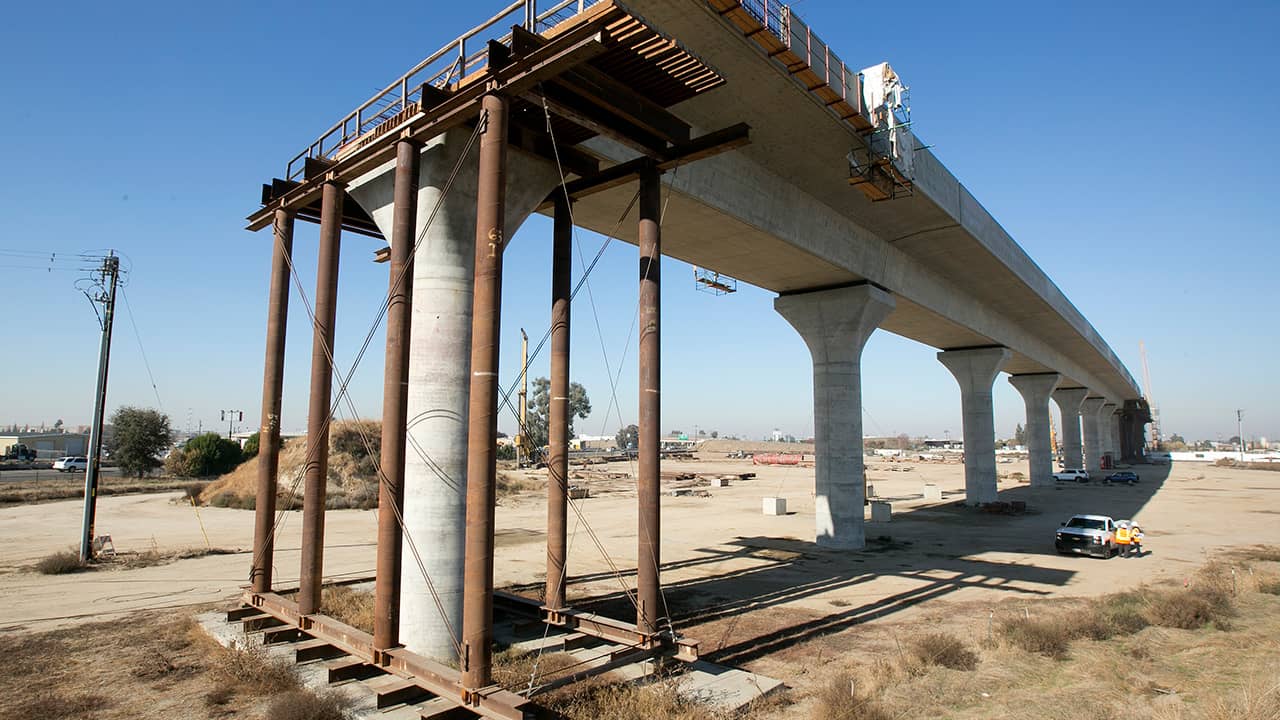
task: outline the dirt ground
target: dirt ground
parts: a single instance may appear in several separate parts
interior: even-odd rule
[[[870,462],[867,475],[879,498],[893,503],[892,522],[867,524],[868,549],[860,552],[826,551],[813,545],[813,469],[751,466],[750,461],[715,459],[663,463],[664,489],[690,487],[702,495],[663,496],[663,593],[676,629],[701,641],[702,653],[714,662],[742,666],[805,688],[807,674],[823,663],[822,653],[891,652],[897,628],[948,623],[964,638],[980,636],[991,615],[1038,600],[1094,596],[1156,582],[1185,580],[1216,551],[1244,544],[1280,544],[1280,473],[1185,464],[1168,467],[1138,466],[1142,481],[1135,487],[1066,484],[1034,490],[1013,478],[1027,473],[1025,462],[999,463],[1001,499],[1026,501],[1029,512],[1018,516],[991,515],[955,505],[963,496],[962,464]],[[195,606],[231,598],[247,580],[254,513],[224,508],[193,508],[174,493],[102,498],[97,526],[122,554],[209,546],[242,550],[143,568],[42,577],[25,569],[41,558],[74,545],[79,531],[80,505],[75,501],[0,508],[0,633],[23,635],[149,609]],[[636,520],[633,466],[618,463],[575,471],[593,494],[570,511],[570,598],[578,603],[622,619],[635,615],[623,590],[634,586]],[[536,589],[544,576],[545,504],[540,492],[534,491],[503,499],[497,512],[498,544],[495,566],[497,585]],[[1052,531],[1071,514],[1087,512],[1140,520],[1147,534],[1147,555],[1106,560],[1055,555]],[[374,511],[345,510],[327,514],[326,576],[344,578],[373,574],[376,519]],[[276,576],[279,583],[297,582],[300,514],[284,512],[277,543]],[[716,489],[681,476],[749,473],[757,476]],[[789,515],[763,516],[761,497],[786,497]],[[922,501],[921,487],[935,482],[946,492],[942,504]]]

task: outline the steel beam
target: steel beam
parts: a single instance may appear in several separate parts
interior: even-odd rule
[[[282,209],[274,212],[274,238],[269,296],[259,447],[255,517],[254,551],[250,576],[254,591],[264,592],[271,590],[274,555],[274,526],[278,480],[278,462],[280,446],[280,421],[289,291],[289,277],[293,238],[294,214]]]
[[[388,672],[405,677],[429,692],[487,718],[498,720],[532,720],[538,716],[536,704],[525,698],[492,685],[470,692],[464,689],[457,670],[400,648],[380,652],[373,649],[373,637],[368,633],[321,614],[303,614],[297,604],[277,594],[247,592],[241,597],[244,604],[298,629],[307,635],[324,641],[347,654],[366,663],[384,668]]]
[[[656,167],[650,166],[640,171],[639,220],[638,236],[639,252],[639,403],[638,484],[637,631],[657,635],[663,613],[660,606],[660,418],[660,277],[661,243],[660,225],[661,195],[660,173]]]
[[[479,139],[479,159],[471,362],[472,371],[469,406],[466,522],[462,646],[462,684],[471,693],[491,684],[493,568],[499,342],[501,301],[502,258],[505,242],[504,220],[508,99],[492,92],[481,99],[483,131]]]
[[[412,268],[417,212],[420,145],[412,140],[401,140],[397,145],[397,158],[394,181],[393,220],[389,273],[389,281],[381,440],[381,480],[379,490],[377,552],[374,617],[374,649],[383,651],[399,644],[400,597],[402,565],[402,535],[400,517],[404,502],[408,378],[411,322]]]
[[[332,354],[336,308],[343,199],[346,191],[340,183],[326,182],[323,186],[312,353],[305,476],[300,579],[298,602],[300,612],[305,615],[319,611],[323,571],[323,552],[329,430],[331,412]]]
[[[567,555],[568,448],[571,411],[569,407],[572,233],[573,229],[570,200],[563,192],[555,192],[553,239],[550,379],[550,400],[548,424],[549,456],[548,466],[547,565],[545,603],[549,608],[558,609],[565,607],[565,587]]]

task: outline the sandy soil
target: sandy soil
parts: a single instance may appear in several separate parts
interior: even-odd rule
[[[994,604],[1008,599],[1095,595],[1145,582],[1182,577],[1216,548],[1247,543],[1280,543],[1280,473],[1190,465],[1137,468],[1144,480],[1136,487],[1066,485],[1034,490],[1010,479],[1001,481],[1001,499],[1026,501],[1031,512],[1021,516],[990,515],[953,505],[962,498],[963,470],[960,464],[874,462],[868,476],[880,497],[893,502],[893,521],[868,525],[868,538],[883,538],[861,552],[828,552],[813,545],[812,468],[751,466],[749,461],[711,459],[664,463],[664,476],[756,472],[756,478],[707,491],[708,496],[663,497],[664,594],[677,628],[703,641],[703,652],[724,663],[742,663],[860,623],[899,622],[942,611],[950,604]],[[234,596],[247,579],[254,513],[242,510],[189,507],[173,495],[107,497],[100,502],[98,527],[122,553],[206,546],[241,549],[243,553],[203,557],[155,567],[44,577],[23,569],[43,556],[72,547],[78,535],[81,505],[73,501],[0,509],[0,630],[40,629],[141,609],[204,603]],[[631,466],[595,466],[574,482],[592,487],[593,497],[579,502],[570,514],[571,597],[622,619],[635,614],[622,590],[634,586],[635,500]],[[537,492],[504,499],[498,509],[497,584],[538,586],[543,578],[545,507]],[[1139,559],[1102,560],[1054,555],[1051,535],[1059,523],[1079,511],[1139,518],[1146,529],[1149,554]],[[373,573],[376,514],[371,511],[345,510],[328,513],[325,575],[343,578]],[[276,557],[278,582],[297,582],[300,514],[283,513]],[[785,496],[791,515],[763,516],[760,507],[762,496]],[[948,493],[943,503],[925,503],[919,494],[923,482],[936,482]],[[1026,473],[1025,463],[999,464],[1001,474]],[[670,477],[667,488],[699,484]]]

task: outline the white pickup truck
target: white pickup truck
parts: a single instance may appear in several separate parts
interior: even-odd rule
[[[1082,469],[1065,469],[1053,474],[1055,481],[1062,482],[1070,482],[1089,483],[1091,478],[1088,472]]]
[[[1109,558],[1116,553],[1115,537],[1116,523],[1111,517],[1098,515],[1075,515],[1056,530],[1055,547],[1059,554],[1083,554],[1094,555],[1104,558]]]

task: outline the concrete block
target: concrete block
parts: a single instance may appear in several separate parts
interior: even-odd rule
[[[581,486],[570,486],[568,489],[568,495],[569,499],[584,499],[590,497],[590,493],[589,488]]]
[[[942,501],[942,492],[938,484],[926,483],[923,486],[923,496],[926,501]]]
[[[886,523],[891,521],[891,503],[880,501],[874,501],[870,503],[871,511],[871,521]]]
[[[777,497],[765,497],[762,502],[763,515],[772,515],[777,516],[786,515],[786,499]]]
[[[729,478],[711,478],[710,483],[711,487],[716,488],[723,488],[729,486]]]

